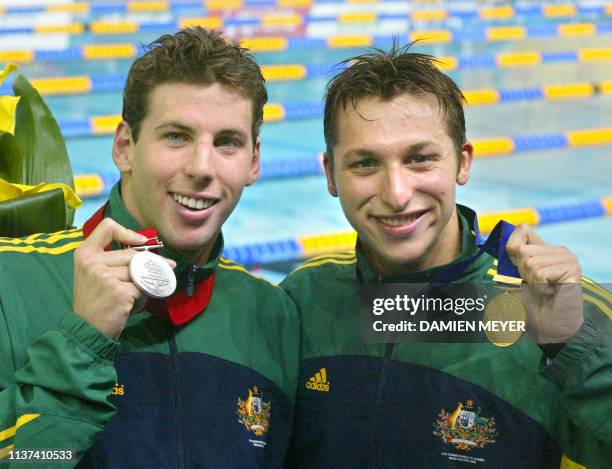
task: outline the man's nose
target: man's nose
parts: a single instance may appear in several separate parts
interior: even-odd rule
[[[216,169],[214,155],[215,148],[211,141],[202,141],[194,143],[194,144],[186,159],[184,167],[184,171],[190,178],[205,180],[214,178]]]
[[[384,176],[381,180],[380,194],[382,202],[384,203],[395,212],[400,212],[406,208],[412,198],[414,190],[413,188],[414,182],[409,171],[401,165],[388,167],[384,170]]]

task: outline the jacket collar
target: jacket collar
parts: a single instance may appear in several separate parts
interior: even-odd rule
[[[468,207],[457,204],[457,208],[461,234],[461,251],[458,257],[450,263],[424,270],[390,275],[380,274],[374,270],[367,260],[363,252],[359,238],[358,237],[356,248],[357,264],[356,266],[358,279],[362,280],[367,283],[375,283],[379,282],[394,283],[426,283],[431,281],[437,274],[451,266],[476,254],[478,250],[476,243],[476,237],[473,229],[476,218],[476,213]],[[477,272],[488,259],[484,256],[479,256],[465,271],[461,277],[465,279],[472,273]]]

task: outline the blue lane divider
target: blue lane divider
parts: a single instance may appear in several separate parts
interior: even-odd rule
[[[551,24],[544,23],[540,24],[532,25],[527,26],[527,33],[528,37],[533,38],[543,38],[556,37],[558,34],[558,26],[555,24]]]
[[[302,250],[296,239],[289,239],[287,240],[276,241],[233,247],[229,246],[224,249],[223,255],[227,258],[239,263],[248,265],[287,261],[300,258]]]
[[[309,155],[289,158],[280,160],[263,160],[261,164],[261,171],[260,180],[270,179],[292,177],[299,177],[320,174],[323,170],[318,156]]]
[[[484,54],[480,55],[463,57],[459,57],[458,64],[458,68],[462,69],[463,68],[469,69],[473,68],[478,69],[484,68],[491,69],[496,68],[497,66],[496,56],[493,54]]]
[[[61,131],[65,139],[75,138],[79,137],[90,136],[93,134],[93,130],[91,127],[89,119],[59,119],[58,122]]]
[[[90,77],[92,84],[92,92],[111,92],[122,91],[124,87],[125,83],[127,79],[127,75],[102,75],[100,76],[92,76]]]
[[[78,61],[83,59],[83,53],[81,47],[69,47],[62,50],[37,50],[34,52],[35,62],[45,62],[68,61]]]
[[[602,23],[598,25],[597,30],[599,34],[607,34],[612,33],[612,23]]]
[[[566,135],[558,133],[560,134],[543,134],[537,135],[517,136],[513,137],[515,148],[515,152],[531,151],[549,149],[569,147],[569,143]]]
[[[534,100],[543,99],[544,93],[542,87],[532,87],[534,88],[514,89],[499,89],[500,102],[508,102],[522,100]]]
[[[606,210],[600,200],[589,200],[582,202],[558,206],[536,208],[540,217],[540,224],[554,223],[593,217],[598,217],[606,215]]]
[[[514,8],[516,13],[521,15],[528,16],[539,16],[543,14],[542,11],[541,6],[533,3],[523,3],[515,5]],[[603,6],[602,11],[603,13]]]
[[[575,51],[562,51],[560,52],[542,52],[541,56],[542,60],[542,63],[547,63],[570,62],[574,62],[578,61],[578,53]]]
[[[285,120],[296,120],[321,117],[324,112],[324,103],[320,101],[316,101],[312,102],[292,103],[282,104],[285,112]]]
[[[298,49],[302,50],[307,49],[322,49],[326,48],[327,44],[327,40],[323,38],[292,37],[288,37],[288,49]]]

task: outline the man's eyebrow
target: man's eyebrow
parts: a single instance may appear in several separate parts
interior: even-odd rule
[[[245,137],[245,139],[248,135],[248,132],[241,129],[233,128],[225,128],[217,132],[218,135],[230,135],[240,137]]]
[[[190,133],[195,133],[196,130],[192,127],[179,121],[170,121],[161,124],[155,127],[155,131],[162,131],[168,129],[174,129]],[[241,129],[235,128],[225,128],[216,132],[217,135],[227,135],[245,138],[249,137],[248,136],[248,132]]]
[[[418,153],[428,149],[435,150],[437,150],[437,146],[436,142],[432,141],[423,141],[425,142],[420,142],[410,146],[408,149],[409,154],[410,153]]]
[[[428,140],[423,142],[416,143],[406,148],[406,153],[410,154],[417,153],[427,150],[437,151],[438,149],[437,145],[435,141]],[[374,158],[378,156],[378,152],[371,150],[367,148],[357,148],[348,151],[346,156],[353,157]]]
[[[154,129],[157,131],[167,129],[176,129],[187,132],[193,132],[193,128],[187,125],[177,121],[170,121],[159,125]]]
[[[349,157],[374,158],[377,156],[377,153],[373,151],[366,149],[361,148],[356,149],[351,150],[345,154]]]

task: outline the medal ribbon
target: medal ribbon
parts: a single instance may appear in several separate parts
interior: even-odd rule
[[[194,293],[191,297],[185,292],[181,291],[164,300],[153,299],[149,299],[145,308],[153,312],[168,318],[175,325],[181,325],[186,323],[205,310],[209,303],[212,296],[215,277],[215,273],[213,271],[209,276],[195,286]],[[83,234],[86,239],[102,220],[108,204],[108,202],[98,209],[91,218],[87,220],[83,226]],[[143,245],[156,245],[157,230],[153,228],[136,231],[150,239]],[[104,247],[104,251],[110,251],[111,245]]]
[[[459,278],[464,271],[481,255],[486,252],[498,260],[497,274],[494,280],[504,283],[515,284],[519,282],[521,278],[517,268],[511,261],[506,250],[507,241],[514,230],[515,226],[507,222],[502,220],[498,222],[486,240],[487,241],[483,241],[478,225],[477,218],[475,217],[473,226],[476,239],[476,243],[479,249],[476,254],[464,260],[453,265],[439,273],[432,279],[431,283],[449,283]]]

